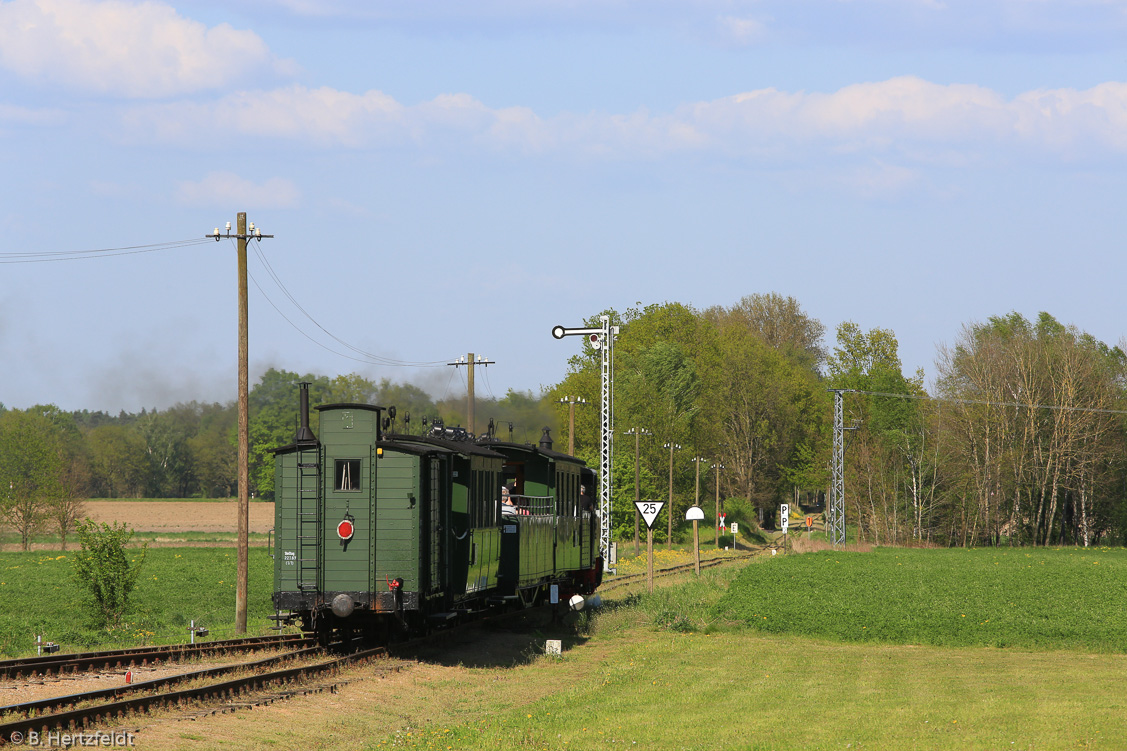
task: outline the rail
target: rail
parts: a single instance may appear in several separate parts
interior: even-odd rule
[[[0,679],[14,678],[19,679],[33,676],[72,673],[93,669],[150,665],[156,663],[210,654],[312,644],[313,640],[299,634],[286,635],[271,635],[263,637],[249,637],[191,644],[161,645],[82,653],[60,653],[0,661]]]

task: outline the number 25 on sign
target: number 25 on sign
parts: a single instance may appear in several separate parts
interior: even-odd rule
[[[648,501],[639,501],[634,504],[647,525],[647,529],[652,529],[658,515],[665,504],[664,502]]]

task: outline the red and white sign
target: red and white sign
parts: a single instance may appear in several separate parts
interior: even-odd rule
[[[338,536],[343,540],[350,540],[353,536],[355,530],[352,521],[345,519],[338,524],[337,529]]]
[[[720,520],[719,525],[720,529],[726,529],[726,513],[721,511],[720,516]]]

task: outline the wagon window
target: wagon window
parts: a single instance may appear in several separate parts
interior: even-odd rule
[[[361,461],[358,459],[337,459],[335,465],[335,488],[339,491],[360,491],[360,477]]]

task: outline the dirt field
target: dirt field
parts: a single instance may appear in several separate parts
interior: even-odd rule
[[[86,504],[87,515],[97,522],[123,522],[137,532],[174,533],[193,532],[237,532],[237,501],[209,502],[159,502],[91,501]],[[249,529],[251,533],[267,533],[274,525],[274,504],[270,502],[254,502],[249,504]]]
[[[124,523],[138,533],[143,533],[145,541],[151,546],[224,547],[234,545],[226,536],[237,534],[237,501],[206,502],[100,501],[87,501],[84,515],[100,523]],[[270,502],[252,502],[249,506],[249,530],[251,534],[264,535],[274,527],[274,504]],[[32,542],[31,550],[57,550],[61,548],[60,543]],[[10,541],[0,545],[0,552],[14,552],[22,549],[19,543]],[[225,536],[216,539],[201,539],[197,536],[184,537],[186,533],[220,534]],[[251,538],[250,546],[264,546],[268,542],[262,538]],[[77,545],[77,538],[71,538],[69,542]]]

